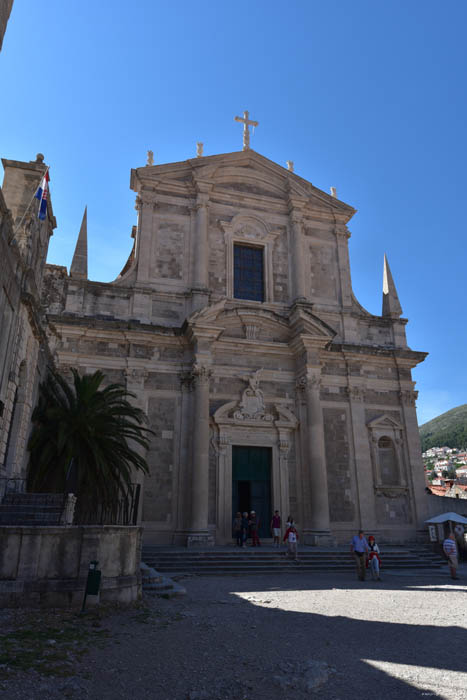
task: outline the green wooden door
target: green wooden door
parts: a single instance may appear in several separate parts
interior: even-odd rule
[[[270,537],[269,525],[271,520],[271,448],[263,447],[233,446],[232,455],[232,518],[238,510],[239,512],[255,510],[257,515],[260,519],[260,526],[259,531],[260,537]]]

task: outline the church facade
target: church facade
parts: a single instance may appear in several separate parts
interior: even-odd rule
[[[87,279],[86,219],[82,226],[69,275],[64,267],[47,266],[44,295],[49,319],[61,339],[56,353],[60,367],[78,366],[84,373],[102,369],[110,381],[125,382],[146,412],[154,434],[148,456],[150,474],[145,477],[142,513],[146,542],[166,544],[221,544],[231,541],[232,520],[237,511],[256,510],[262,522],[262,535],[268,536],[272,511],[294,516],[305,542],[320,544],[345,541],[359,527],[376,532],[388,542],[415,539],[425,517],[424,481],[411,371],[426,355],[408,348],[402,312],[389,268],[385,259],[382,316],[374,316],[365,311],[353,295],[348,254],[349,222],[355,209],[248,148],[243,151],[133,169],[130,187],[136,192],[137,226],[133,228],[134,247],[121,275],[111,284]]]
[[[131,187],[136,193],[137,224],[133,229],[134,247],[118,279],[108,284],[87,279],[87,222],[84,216],[71,268],[46,264],[41,283],[46,340],[59,368],[66,373],[71,365],[83,372],[104,371],[108,381],[125,383],[145,411],[154,434],[147,457],[150,473],[144,477],[142,516],[146,543],[201,545],[230,543],[235,512],[255,509],[260,516],[262,535],[269,538],[269,522],[274,509],[294,518],[305,543],[328,544],[345,542],[360,526],[390,542],[413,540],[422,531],[426,500],[411,369],[426,356],[407,347],[403,315],[388,265],[385,259],[382,316],[373,316],[353,296],[348,253],[349,223],[355,209],[246,147],[243,151],[160,165],[151,164],[131,171]],[[16,222],[27,199],[16,174],[32,171],[36,180],[45,166],[8,161],[4,196]],[[26,463],[24,427],[21,458],[7,476],[23,475]],[[4,412],[3,434],[12,437],[6,419]]]

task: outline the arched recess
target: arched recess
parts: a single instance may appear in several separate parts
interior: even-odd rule
[[[374,485],[376,489],[400,489],[407,490],[408,484],[404,446],[405,432],[402,424],[386,413],[368,422],[367,426],[369,433],[373,470]]]

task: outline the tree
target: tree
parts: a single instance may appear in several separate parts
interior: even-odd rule
[[[146,450],[149,446],[149,434],[153,432],[142,424],[147,420],[144,412],[130,403],[129,399],[136,396],[117,383],[101,388],[105,375],[98,370],[91,375],[80,376],[77,370],[72,368],[73,384],[69,384],[59,372],[51,372],[40,386],[38,403],[32,414],[33,428],[28,444],[30,454],[28,484],[30,490],[63,492],[73,490],[78,496],[77,508],[91,512],[129,498],[134,470],[148,472],[146,460],[134,448],[138,445]],[[69,486],[70,478],[74,483],[74,489]]]

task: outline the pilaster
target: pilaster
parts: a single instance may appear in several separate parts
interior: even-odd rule
[[[304,203],[300,200],[295,199],[289,199],[289,238],[291,249],[290,288],[292,290],[291,301],[304,300],[307,298],[307,293],[305,281],[305,261],[307,257],[305,253],[303,237],[303,211]]]
[[[376,526],[376,517],[374,503],[375,497],[370,444],[368,438],[368,430],[366,425],[364,401],[365,397],[365,385],[361,383],[357,384],[348,383],[347,392],[350,410],[351,436],[353,447],[353,478],[357,510],[358,527],[362,529]]]

